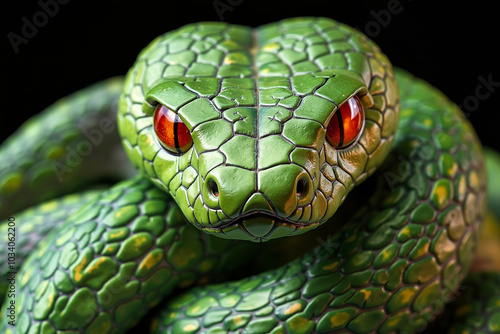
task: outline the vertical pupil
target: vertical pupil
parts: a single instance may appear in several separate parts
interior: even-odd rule
[[[358,136],[362,128],[364,120],[364,115],[363,108],[359,100],[355,95],[340,106],[333,116],[327,128],[326,138],[333,147],[340,148],[344,148],[351,144]]]
[[[338,112],[336,113],[337,119],[336,117],[338,136],[338,145],[339,147],[343,146],[344,140],[344,125],[343,118],[344,111],[343,113],[341,108],[340,112]]]
[[[154,127],[156,135],[162,144],[166,149],[175,153],[182,153],[188,150],[192,143],[192,138],[189,130],[177,114],[159,103],[155,111],[154,120]]]
[[[174,144],[177,151],[177,152],[181,153],[180,148],[178,135],[179,121],[180,120],[177,114],[176,113],[174,118],[173,125],[173,132]]]

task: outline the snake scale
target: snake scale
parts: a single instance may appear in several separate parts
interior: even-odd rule
[[[499,274],[494,272],[468,275],[469,288],[453,303],[470,268],[487,208],[485,162],[480,142],[460,110],[434,87],[393,66],[375,44],[358,31],[328,18],[293,18],[255,28],[217,22],[190,24],[159,37],[143,50],[125,78],[114,78],[68,96],[26,123],[0,147],[0,214],[14,217],[18,225],[17,260],[25,260],[16,277],[16,326],[9,326],[5,301],[0,327],[3,333],[122,333],[127,331],[145,333],[326,333],[410,333],[426,329],[435,319],[444,332],[500,332]],[[118,129],[124,150],[139,173],[104,190],[68,195],[98,181],[120,179],[132,174],[111,140],[117,127],[108,121],[118,109]],[[1,262],[2,275],[8,275],[8,266]],[[443,307],[452,310],[439,319]],[[8,257],[5,249],[1,249],[2,261]],[[2,239],[7,225],[2,223]]]

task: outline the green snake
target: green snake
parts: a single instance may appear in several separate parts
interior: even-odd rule
[[[494,272],[467,278],[482,293],[465,292],[464,302],[454,301],[469,270],[487,208],[485,159],[475,132],[457,107],[434,87],[393,66],[377,46],[359,31],[327,18],[293,18],[255,28],[218,22],[190,24],[155,39],[142,51],[125,78],[113,78],[73,94],[27,122],[0,147],[0,209],[3,239],[8,221],[16,221],[16,266],[26,257],[15,277],[15,298],[9,298],[9,286],[2,286],[5,297],[0,328],[3,333],[123,333],[130,329],[134,333],[326,333],[409,333],[426,329],[434,321],[445,330],[500,332],[500,276]],[[106,180],[108,184],[128,177],[107,189],[75,193]],[[119,152],[117,127],[125,153],[139,173],[135,176]],[[455,309],[454,320],[438,322],[442,308]],[[8,277],[7,251],[2,248],[1,273]],[[8,306],[15,300],[15,327],[9,325]],[[461,303],[475,299],[475,310],[465,310]],[[117,108],[117,126],[111,121]]]

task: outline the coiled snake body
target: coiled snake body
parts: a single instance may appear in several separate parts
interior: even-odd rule
[[[121,333],[136,325],[132,332],[173,333],[216,333],[411,332],[425,328],[454,297],[471,264],[480,226],[486,211],[483,153],[474,131],[455,105],[433,87],[401,70],[395,71],[376,45],[354,29],[327,18],[297,18],[254,28],[222,23],[194,23],[155,39],[140,55],[125,79],[111,79],[62,100],[20,129],[1,149],[1,215],[14,217],[23,230],[17,249],[19,256],[31,252],[17,275],[16,327],[9,326],[7,317],[2,318],[2,333]],[[140,174],[105,190],[49,201],[13,216],[14,211],[77,189],[104,175],[127,175],[125,164],[114,157],[112,145],[107,145],[108,114],[121,91],[118,106],[118,126],[124,150]],[[493,294],[475,324],[448,323],[449,328],[499,330],[498,297]],[[348,219],[334,215],[350,191],[364,181],[350,205],[356,213]],[[234,282],[246,272],[250,276]],[[57,226],[39,241],[50,227]]]

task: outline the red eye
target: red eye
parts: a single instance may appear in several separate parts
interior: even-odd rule
[[[162,145],[168,150],[174,153],[184,153],[190,148],[193,142],[190,132],[178,115],[171,110],[160,104],[159,103],[155,110],[154,119],[154,129],[157,136]]]
[[[364,118],[364,112],[362,104],[357,96],[353,96],[340,106],[339,110],[336,111],[327,127],[326,137],[329,143],[336,148],[344,148],[348,146],[356,140],[363,126]]]

